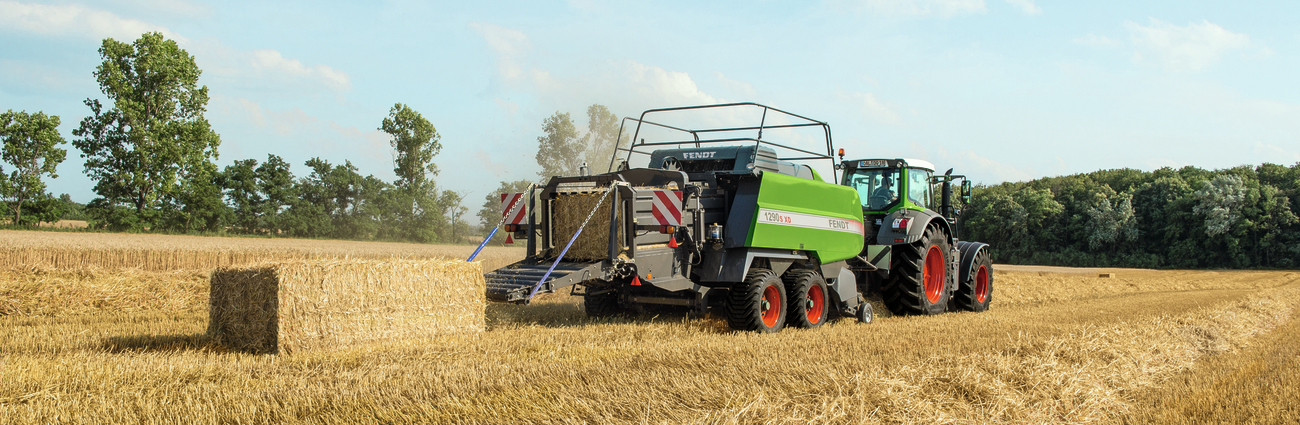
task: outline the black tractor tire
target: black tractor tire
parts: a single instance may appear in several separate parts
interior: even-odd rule
[[[885,304],[894,315],[932,315],[944,313],[948,306],[950,294],[948,290],[947,276],[951,259],[950,245],[945,234],[937,226],[928,226],[924,232],[920,240],[911,244],[893,246],[894,262],[889,279],[882,288],[882,293]]]
[[[993,288],[993,270],[991,258],[986,250],[980,250],[971,264],[972,270],[965,280],[959,282],[958,287],[952,296],[952,304],[950,309],[977,312],[987,311],[992,300]]]
[[[785,323],[787,315],[787,295],[782,281],[771,270],[763,268],[750,268],[745,281],[734,285],[729,292],[726,308],[727,321],[732,329],[746,331],[756,331],[762,333],[772,333],[780,331]]]
[[[788,300],[787,325],[802,328],[815,328],[824,324],[827,320],[830,310],[829,292],[825,281],[817,272],[810,270],[793,270],[786,273],[783,280],[788,290],[787,298]]]
[[[619,316],[625,314],[626,310],[620,303],[618,290],[595,294],[588,294],[584,296],[584,309],[588,316],[594,318],[606,318]]]

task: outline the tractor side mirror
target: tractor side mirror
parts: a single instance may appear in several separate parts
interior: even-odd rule
[[[961,197],[964,203],[969,203],[972,195],[972,183],[968,180],[963,180],[961,186]]]

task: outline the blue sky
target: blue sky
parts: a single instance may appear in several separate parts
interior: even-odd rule
[[[467,195],[472,209],[502,180],[536,179],[534,153],[544,118],[558,111],[571,113],[584,128],[586,106],[600,102],[622,117],[657,107],[736,101],[757,101],[831,123],[836,143],[854,157],[920,157],[986,184],[1121,167],[1144,169],[1189,165],[1212,168],[1269,162],[1291,165],[1300,160],[1300,1],[1259,2],[962,0],[865,0],[710,2],[606,2],[590,0],[499,2],[206,2],[182,0],[0,1],[0,108],[60,115],[66,139],[89,111],[82,100],[102,97],[92,75],[103,37],[132,41],[145,31],[160,31],[196,57],[212,99],[206,116],[222,138],[219,165],[272,153],[286,158],[302,176],[304,161],[316,155],[337,164],[350,159],[365,173],[393,181],[391,147],[377,127],[395,102],[407,103],[431,121],[442,136],[438,184]],[[70,150],[49,190],[86,202],[95,196],[75,149]]]

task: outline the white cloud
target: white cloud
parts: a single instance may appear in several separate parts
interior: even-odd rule
[[[757,97],[757,92],[750,83],[729,78],[720,72],[714,72],[714,77],[729,91],[739,95],[745,98],[753,98]]]
[[[479,33],[487,43],[490,49],[497,54],[498,62],[498,73],[508,81],[518,80],[523,74],[522,67],[519,62],[520,58],[532,50],[532,46],[527,36],[519,30],[511,29],[488,23],[473,22],[469,23],[470,28]]]
[[[1095,34],[1090,33],[1085,36],[1075,38],[1071,41],[1077,44],[1088,46],[1101,47],[1119,46],[1122,43],[1118,40],[1103,36],[1099,36]]]
[[[1025,14],[1034,15],[1042,13],[1042,9],[1035,4],[1035,0],[1006,0],[1006,2],[1021,9]]]
[[[156,12],[176,16],[195,18],[204,18],[213,15],[213,9],[208,5],[191,1],[181,0],[112,0],[108,3],[113,3],[119,6],[141,11]]]
[[[1260,162],[1271,162],[1277,164],[1290,166],[1292,164],[1300,163],[1300,151],[1287,149],[1274,145],[1261,142],[1256,142],[1254,148],[1254,152],[1258,158],[1261,158]]]
[[[848,6],[874,15],[895,16],[930,16],[949,17],[960,14],[979,13],[987,12],[984,0],[848,0]]]
[[[1135,48],[1134,61],[1138,63],[1152,63],[1174,71],[1194,71],[1202,69],[1218,61],[1221,56],[1230,51],[1247,49],[1253,44],[1247,35],[1229,31],[1218,25],[1205,21],[1201,23],[1190,23],[1186,26],[1178,26],[1152,18],[1150,26],[1144,26],[1130,21],[1125,24],[1130,33],[1131,40]]]
[[[903,124],[902,117],[894,110],[895,108],[877,99],[873,93],[867,92],[849,92],[840,94],[846,98],[854,105],[858,107],[866,118],[881,124],[895,125],[899,125]]]
[[[499,178],[509,173],[509,167],[504,163],[500,163],[491,161],[491,154],[481,149],[475,151],[474,156],[482,165],[484,170],[491,172],[494,176]]]
[[[967,150],[952,152],[942,145],[927,146],[913,141],[910,147],[913,155],[931,162],[936,166],[936,173],[943,173],[949,168],[954,168],[954,173],[969,176],[976,183],[994,184],[1011,181],[1026,181],[1043,176],[1031,167],[1014,167],[997,160],[977,154],[973,151]]]
[[[718,103],[718,99],[700,90],[692,78],[687,73],[678,71],[670,71],[660,67],[643,64],[634,60],[629,60],[620,64],[614,69],[622,71],[615,75],[615,84],[622,85],[624,89],[636,93],[638,97],[653,105],[686,105]]]
[[[23,3],[12,1],[0,1],[0,27],[39,35],[66,36],[73,36],[97,40],[107,37],[111,37],[120,41],[129,41],[137,39],[143,33],[156,31],[173,40],[182,41],[184,38],[162,26],[119,16],[113,13],[89,8],[74,4],[62,4],[54,5]]]
[[[143,33],[155,31],[176,42],[190,53],[207,75],[223,77],[242,85],[262,83],[267,89],[300,86],[304,83],[323,86],[336,91],[350,90],[350,79],[346,73],[321,64],[307,65],[296,59],[286,58],[278,51],[270,49],[247,51],[236,51],[215,40],[196,41],[188,39],[162,26],[75,4],[47,5],[0,0],[0,27],[43,36],[76,37],[98,41],[108,36],[123,42],[135,41]],[[179,13],[202,13],[201,6],[188,2],[171,0],[145,0],[141,7],[159,7]]]
[[[284,58],[280,52],[272,49],[259,49],[245,54],[241,54],[254,71],[283,74],[296,78],[304,78],[316,80],[336,90],[350,90],[350,81],[347,74],[324,65],[319,64],[308,66],[296,59]]]

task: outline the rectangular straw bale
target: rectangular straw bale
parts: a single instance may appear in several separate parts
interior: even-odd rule
[[[485,284],[480,264],[454,260],[336,260],[306,260],[216,269],[211,276],[209,335],[217,342],[235,350],[286,354],[350,348],[369,344],[448,334],[482,331],[485,327]]]
[[[551,257],[558,255],[602,197],[604,191],[585,193],[558,194],[552,203],[553,209],[554,248],[550,253]],[[609,220],[613,199],[612,195],[605,198],[584,229],[565,256],[565,260],[593,260],[604,259],[608,257]],[[620,225],[618,238],[621,243],[623,237],[623,229]],[[623,248],[620,242],[620,250]]]

